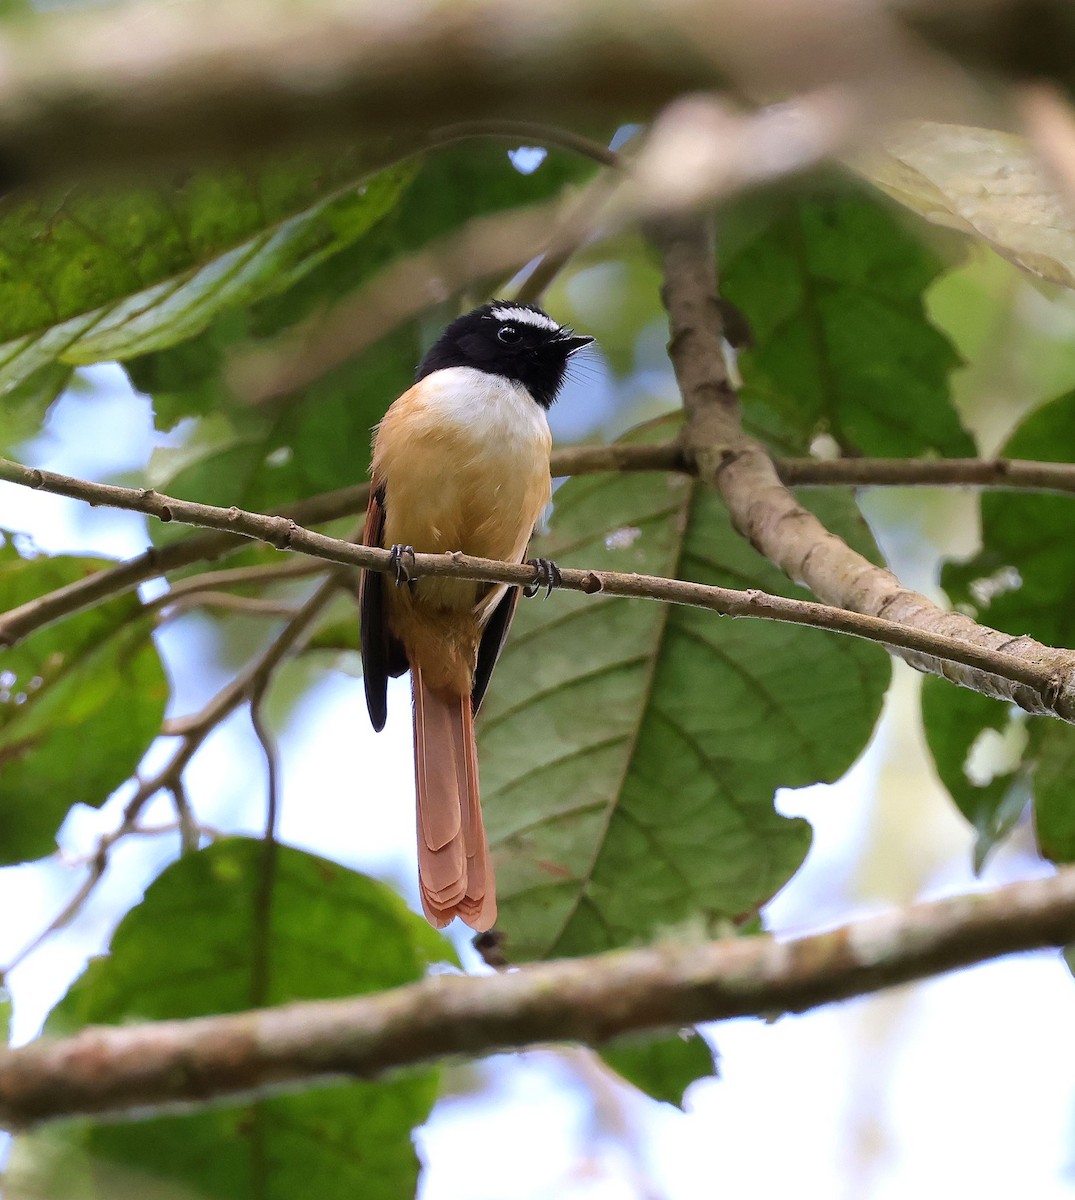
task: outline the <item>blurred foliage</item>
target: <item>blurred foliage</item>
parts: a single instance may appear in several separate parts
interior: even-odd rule
[[[1068,201],[1025,139],[999,130],[923,121],[894,128],[877,147],[865,152],[856,164],[864,174],[895,199],[932,222],[981,238],[1002,256],[1049,281],[1069,287],[1075,286],[1075,233],[1068,218]]]
[[[348,155],[327,162],[303,157],[255,169],[193,173],[167,186],[126,191],[76,190],[4,205],[0,233],[0,387],[13,387],[55,361],[77,364],[127,358],[179,343],[201,332],[218,313],[243,307],[285,288],[368,229],[393,205],[409,172],[405,167],[381,172],[364,182],[362,156]]]
[[[372,427],[409,380],[429,337],[462,306],[511,289],[510,280],[430,281],[428,308],[301,391],[268,404],[249,404],[234,392],[228,368],[237,355],[265,346],[474,217],[531,205],[588,181],[595,166],[556,150],[518,170],[502,143],[469,143],[377,168],[385,149],[211,171],[146,186],[5,199],[0,210],[0,452],[11,454],[47,427],[49,409],[78,365],[116,358],[153,405],[159,449],[131,481],[211,503],[269,509],[364,479]],[[522,607],[479,722],[483,785],[500,889],[505,952],[511,961],[582,953],[654,938],[757,929],[758,910],[798,869],[811,840],[807,823],[777,813],[775,791],[839,777],[867,745],[889,683],[889,662],[878,646],[773,622],[724,620],[702,610],[566,593]],[[964,291],[944,290],[945,248],[864,186],[830,179],[726,206],[720,221],[724,291],[750,320],[755,345],[742,355],[744,423],[779,452],[803,453],[825,434],[845,454],[974,454],[974,442],[951,395],[954,372],[958,391],[1002,341],[994,326],[1007,309],[987,286],[972,313]],[[378,989],[419,977],[447,948],[383,888],[349,868],[284,847],[239,840],[219,843],[170,865],[117,929],[109,957],[92,963],[51,1017],[48,1030],[221,1011]],[[46,1196],[404,1195],[413,1189],[417,1166],[409,1135],[431,1105],[437,1077],[426,1072],[133,1125],[80,1122],[21,1139],[4,1194]],[[0,863],[47,856],[72,804],[98,806],[135,774],[161,727],[171,687],[153,635],[158,616],[131,593],[46,627],[0,657]],[[628,570],[804,596],[734,532],[718,499],[682,476],[580,476],[557,491],[550,528],[534,550],[569,565]],[[1012,825],[1032,792],[1042,852],[1058,860],[1075,856],[1075,827],[1065,795],[1075,750],[1069,727],[1017,717],[978,695],[929,679],[922,698],[927,735],[941,777],[978,835],[979,863]],[[982,497],[983,548],[975,558],[944,571],[951,599],[1000,627],[1069,646],[1073,640],[1071,498],[992,494]],[[636,233],[587,246],[550,293],[556,315],[597,336],[617,406],[600,432],[621,432],[630,414],[667,407],[671,394],[656,257]],[[703,1041],[669,1036],[614,1046],[605,1058],[629,1081],[670,1104],[713,1065]],[[355,670],[355,612],[338,604],[325,612],[271,716],[312,696],[327,672]],[[0,552],[0,607],[20,605],[111,565],[98,558],[38,555],[9,539]],[[1029,416],[1006,447],[1010,454],[1075,461],[1075,399],[1069,395]],[[877,562],[881,558],[849,492],[810,491],[801,498],[831,528]],[[228,667],[279,627],[234,610],[220,622]],[[928,173],[904,142],[901,200],[938,218],[906,182]],[[300,601],[311,584],[263,582],[236,594]],[[227,563],[265,568],[282,560],[275,550],[247,545]],[[630,439],[674,437],[674,419],[631,431]],[[1026,243],[993,228],[990,240],[1029,260]],[[958,179],[928,175],[954,212]],[[151,530],[159,546],[188,535],[172,524]],[[346,859],[357,830],[341,827],[338,853]],[[964,233],[983,232],[961,209]]]

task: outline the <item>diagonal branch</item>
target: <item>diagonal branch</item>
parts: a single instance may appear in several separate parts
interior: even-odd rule
[[[1034,654],[1019,653],[1020,639],[1007,638],[1003,648],[843,608],[796,600],[754,590],[742,591],[644,575],[564,568],[560,586],[568,590],[697,606],[726,615],[771,619],[858,636],[916,656],[931,656],[955,675],[956,663],[1022,697],[1029,710],[1075,722],[1075,652],[1049,649],[1050,661],[1043,665]],[[252,513],[233,507],[227,509],[165,496],[155,491],[96,483],[24,466],[0,458],[0,479],[98,504],[147,513],[163,521],[175,521],[227,531],[344,566],[359,566],[385,573],[394,569],[390,552],[323,535],[301,527],[286,517]],[[530,585],[536,581],[536,568],[526,564],[496,562],[454,552],[442,555],[418,554],[413,564],[416,574]],[[796,505],[796,512],[821,527],[816,518]],[[868,570],[892,576],[862,559]],[[843,542],[824,534],[852,554]],[[777,483],[778,492],[791,496]],[[242,676],[233,686],[244,685]]]
[[[1075,714],[1075,653],[1053,649],[1024,636],[1015,636],[980,625],[966,615],[942,610],[924,596],[903,587],[891,572],[870,562],[829,531],[785,487],[765,447],[742,431],[738,401],[721,355],[722,319],[717,293],[715,254],[708,222],[698,217],[652,225],[652,234],[663,253],[665,280],[662,292],[671,328],[670,352],[687,415],[682,448],[702,479],[720,491],[738,531],[788,577],[805,585],[825,602],[853,612],[887,618],[904,629],[939,634],[1037,666],[1051,681],[1049,689],[1027,688],[1008,671],[992,673],[962,657],[936,656],[902,644],[902,657],[919,671],[937,674],[988,696],[1016,703],[1031,713]]]
[[[300,1003],[236,1014],[122,1027],[94,1027],[62,1040],[43,1039],[15,1050],[0,1050],[0,1126],[22,1130],[52,1119],[104,1114],[143,1117],[180,1106],[261,1096],[345,1079],[377,1076],[396,1069],[459,1055],[471,1056],[553,1040],[601,1045],[621,1035],[751,1015],[770,1019],[1017,952],[1069,943],[1075,936],[1075,868],[1050,878],[1017,883],[990,892],[925,903],[784,943],[770,936],[690,944],[673,943],[528,966],[509,973],[478,977],[436,976],[388,992],[351,999]]]

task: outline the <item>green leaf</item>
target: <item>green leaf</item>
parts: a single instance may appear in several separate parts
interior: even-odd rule
[[[404,326],[331,372],[293,399],[263,412],[236,405],[218,376],[227,349],[248,330],[246,325],[229,316],[195,340],[127,365],[133,380],[141,389],[154,392],[159,421],[167,425],[186,415],[225,413],[222,437],[175,475],[154,480],[158,486],[206,503],[235,504],[265,510],[293,498],[355,483],[367,476],[372,429],[393,399],[409,386],[424,343],[417,325]],[[551,155],[533,175],[523,176],[513,168],[502,146],[476,145],[430,155],[398,205],[386,219],[346,251],[332,257],[286,293],[256,309],[253,321],[259,335],[283,326],[315,305],[354,287],[396,256],[414,251],[472,216],[543,199],[593,169],[568,157]],[[179,536],[178,531],[153,527],[154,538],[164,541]]]
[[[251,171],[236,169],[193,174],[169,186],[105,191],[84,189],[27,201],[7,209],[0,231],[0,388],[7,391],[51,362],[82,364],[143,354],[199,334],[218,314],[283,290],[335,251],[359,237],[392,206],[411,168],[384,171],[360,186],[364,162],[358,155],[342,155],[331,161],[295,157]]]
[[[1075,542],[1071,537],[1072,505],[1071,497],[1014,492],[982,494],[982,549],[968,560],[944,565],[941,582],[954,605],[987,625],[1055,645],[1075,644]],[[986,729],[1002,729],[1010,719],[1003,706],[973,694],[927,685],[924,713],[928,736],[941,776],[959,806],[979,831],[979,858],[1018,816],[1027,787],[1033,789],[1035,824],[1041,853],[1057,862],[1075,860],[1075,826],[1071,814],[1070,772],[1075,760],[1075,729],[1045,719],[1029,719],[1025,749],[1013,770],[976,789],[959,775],[967,747]],[[1014,433],[1000,453],[1008,457],[1075,463],[1075,393],[1070,393],[1033,412]]]
[[[351,651],[355,652],[359,650],[358,627],[357,617],[352,608],[351,612],[319,627],[304,645],[307,652],[323,651]]]
[[[1072,782],[1075,777],[1075,728],[1055,722],[1042,720],[1034,723],[1032,743],[1035,831],[1039,848],[1044,857],[1058,863],[1075,863],[1075,805],[1072,801]]]
[[[130,777],[160,729],[168,693],[167,680],[140,603],[133,595],[114,600],[33,634],[18,646],[0,653],[0,865],[46,856],[55,848],[55,834],[72,804],[100,805],[116,787]],[[4,611],[111,564],[87,557],[22,558],[10,542],[0,549],[0,611]]]
[[[449,958],[450,947],[384,886],[338,864],[280,845],[270,866],[264,842],[233,838],[177,861],[160,876],[115,932],[110,956],[92,962],[48,1020],[46,1033],[68,1032],[86,1025],[188,1017],[245,1010],[249,1006],[368,993],[420,979],[431,961]],[[423,1069],[377,1082],[347,1084],[181,1116],[159,1117],[135,1123],[73,1122],[17,1141],[9,1187],[38,1188],[28,1194],[65,1200],[72,1195],[112,1200],[117,1177],[199,1200],[343,1195],[388,1200],[413,1195],[418,1169],[410,1131],[427,1116],[436,1094],[437,1072]],[[270,871],[272,899],[266,900],[262,882]]]
[[[391,262],[414,253],[477,217],[535,204],[559,195],[568,185],[579,184],[592,177],[596,169],[590,160],[553,148],[534,172],[522,175],[511,163],[508,143],[494,140],[468,142],[428,152],[418,161],[414,177],[389,214],[368,235],[321,264],[285,293],[266,299],[255,310],[253,331],[261,338],[277,332],[326,303],[355,290]]]
[[[721,265],[721,293],[745,312],[757,345],[741,357],[744,408],[774,410],[804,450],[818,433],[829,433],[846,453],[910,455],[929,451],[949,455],[973,455],[974,447],[949,399],[948,375],[960,362],[948,339],[927,320],[922,293],[944,268],[938,257],[904,230],[884,207],[860,193],[789,201],[770,221],[757,225],[756,207],[729,215],[729,246]],[[749,220],[753,233],[735,229]]]
[[[1030,800],[1027,772],[1017,753],[1014,767],[1009,771],[974,769],[973,752],[986,750],[989,731],[993,731],[994,753],[1000,754],[1003,740],[1021,734],[1025,744],[1025,723],[1017,718],[1014,708],[936,677],[925,677],[922,687],[922,713],[927,742],[940,778],[960,810],[978,833],[974,853],[975,871],[981,871],[990,852],[1007,836]]]
[[[70,381],[73,369],[69,366],[53,362],[32,373],[4,395],[0,407],[0,447],[5,454],[10,453],[20,444],[40,433],[49,407],[62,393]]]
[[[1071,537],[1073,509],[1072,497],[1015,492],[986,492],[981,496],[982,549],[967,561],[946,563],[942,575],[942,585],[955,606],[972,613],[984,623],[1018,634],[1027,634],[1049,645],[1075,645],[1075,538]],[[1075,391],[1036,410],[1022,423],[1000,452],[1005,457],[1075,463]]]
[[[624,1039],[602,1050],[601,1057],[621,1076],[656,1100],[671,1104],[681,1108],[686,1088],[698,1079],[714,1075],[713,1056],[704,1038],[693,1029],[684,1033],[641,1039]]]
[[[503,144],[470,143],[427,154],[408,168],[415,174],[388,213],[360,237],[328,256],[285,289],[264,298],[245,314],[227,313],[196,338],[127,364],[134,385],[153,396],[158,428],[170,428],[180,417],[236,408],[235,400],[220,375],[227,353],[255,345],[357,289],[394,260],[413,253],[476,216],[537,202],[560,192],[566,184],[592,174],[593,165],[564,153],[552,153],[532,175],[524,176],[513,168]],[[381,396],[381,413],[396,393]]]
[[[774,622],[725,620],[710,612],[651,602],[559,593],[547,602],[522,604],[479,722],[483,794],[497,877],[506,952],[510,960],[585,953],[644,939],[688,920],[709,927],[753,914],[798,869],[809,843],[808,825],[773,812],[773,791],[839,777],[862,749],[871,733],[889,677],[888,657],[878,647]],[[718,497],[679,475],[576,477],[557,492],[551,534],[533,549],[564,564],[652,574],[802,595],[733,531]],[[829,526],[869,553],[873,545],[848,496],[812,490],[804,499]]]

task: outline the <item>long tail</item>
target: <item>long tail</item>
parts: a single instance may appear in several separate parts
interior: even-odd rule
[[[425,683],[420,668],[412,665],[412,684],[416,780],[419,884],[423,909],[430,923],[443,928],[457,915],[478,932],[490,929],[496,920],[495,886],[480,809],[477,757],[470,696],[447,696],[433,692]]]

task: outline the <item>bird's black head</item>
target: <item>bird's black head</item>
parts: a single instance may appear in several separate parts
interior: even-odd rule
[[[493,301],[458,318],[449,325],[419,365],[416,378],[420,380],[438,370],[453,367],[467,367],[522,383],[541,407],[549,408],[562,385],[570,356],[595,339],[587,336],[575,336],[570,329],[559,325],[541,309],[533,305],[506,301]]]

